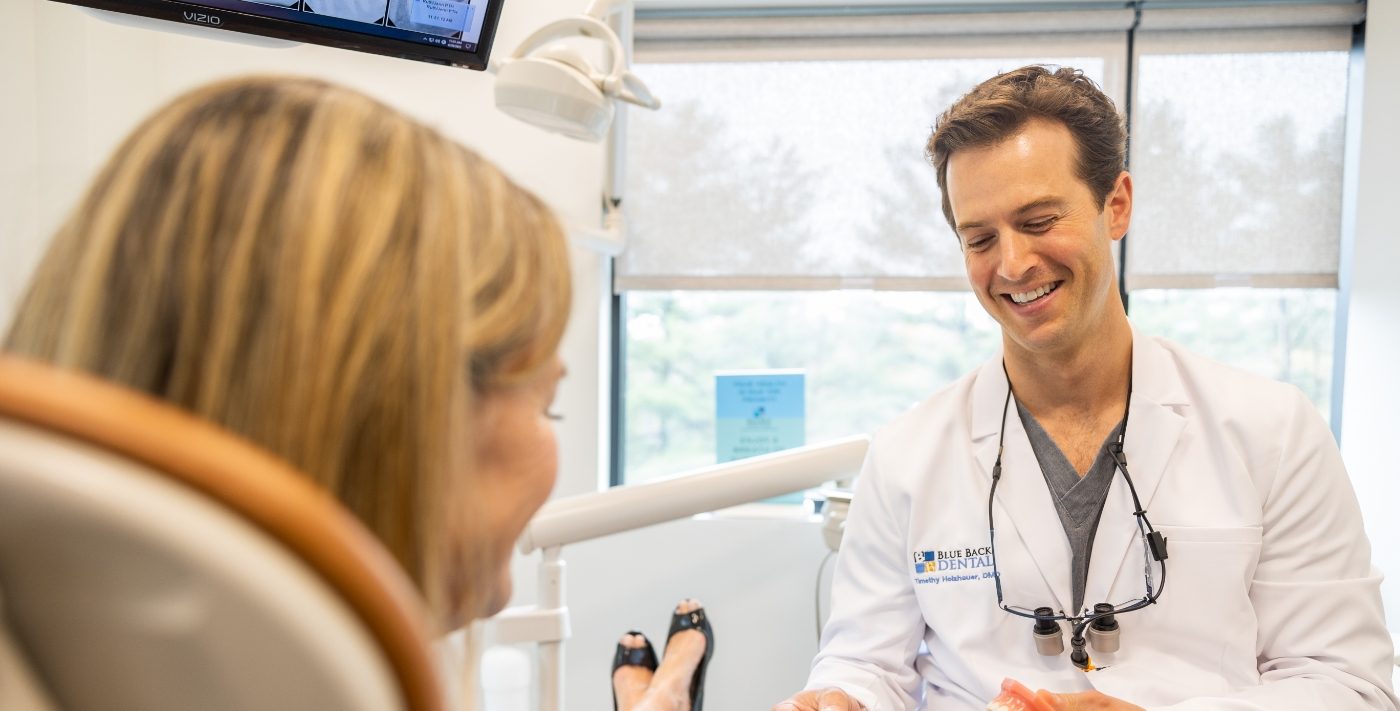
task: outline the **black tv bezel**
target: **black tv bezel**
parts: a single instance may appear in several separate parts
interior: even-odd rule
[[[175,22],[183,25],[283,39],[481,71],[486,69],[493,43],[503,0],[492,0],[488,2],[475,52],[421,44],[408,39],[399,39],[359,33],[354,31],[224,9],[178,0],[53,0],[61,3]],[[218,19],[218,23],[187,19],[185,14],[191,12]]]

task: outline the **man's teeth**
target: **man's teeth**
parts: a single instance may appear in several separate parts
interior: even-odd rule
[[[1010,294],[1012,300],[1020,305],[1034,300],[1051,292],[1057,287],[1058,283],[1052,283],[1028,292]]]

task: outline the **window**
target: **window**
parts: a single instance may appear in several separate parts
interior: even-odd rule
[[[620,298],[622,452],[614,475],[617,483],[643,481],[715,462],[714,372],[735,369],[805,369],[808,443],[872,430],[982,362],[999,347],[999,330],[967,290],[958,244],[942,217],[934,174],[923,159],[923,147],[935,116],[960,94],[996,72],[1035,62],[1076,66],[1098,81],[1121,108],[1128,105],[1127,33],[1131,12],[1081,13],[1100,32],[1005,35],[870,38],[864,29],[833,41],[808,24],[791,37],[777,18],[771,35],[724,41],[662,23],[649,30],[639,18],[636,71],[665,102],[662,112],[630,112],[626,142],[629,246],[617,263],[615,286]],[[1300,385],[1325,414],[1330,401],[1340,205],[1341,147],[1350,28],[1218,33],[1139,31],[1134,65],[1131,168],[1137,184],[1136,214],[1125,252],[1131,316],[1138,327],[1227,362]]]
[[[1210,357],[1300,386],[1324,415],[1330,418],[1333,341],[1341,222],[1343,151],[1350,31],[1321,32],[1189,33],[1144,33],[1140,38],[1130,164],[1137,188],[1133,226],[1127,248],[1131,315],[1137,324]]]
[[[958,242],[940,212],[936,182],[922,155],[933,116],[956,97],[995,72],[1041,60],[1077,66],[1101,80],[1106,62],[1101,56],[1038,57],[639,64],[635,69],[665,103],[665,112],[629,114],[627,153],[629,248],[619,259],[617,283],[623,297],[623,482],[636,483],[716,462],[714,373],[734,369],[802,369],[806,371],[807,442],[815,442],[873,430],[991,356],[999,344],[999,330],[967,289]]]
[[[857,61],[754,61],[638,65],[653,90],[666,101],[664,112],[630,114],[628,132],[628,216],[631,241],[619,264],[619,289],[823,289],[855,288],[960,290],[966,287],[958,241],[942,218],[935,179],[922,156],[933,118],[955,98],[995,72],[1039,61],[1077,66],[1102,81],[1104,59],[1095,56],[1008,58]]]
[[[969,292],[883,292],[847,290],[802,292],[644,291],[627,293],[626,420],[627,482],[636,483],[715,463],[714,372],[731,369],[805,368],[807,383],[807,441],[817,442],[872,430],[987,359],[998,346],[1001,332]]]
[[[1130,312],[1135,325],[1147,332],[1173,340],[1207,357],[1300,387],[1326,418],[1330,412],[1336,294],[1335,289],[1272,289],[1218,288],[1141,290],[1132,292]]]

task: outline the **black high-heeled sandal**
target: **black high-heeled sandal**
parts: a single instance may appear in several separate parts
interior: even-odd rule
[[[703,607],[684,613],[673,613],[668,634],[668,644],[671,637],[684,630],[695,629],[699,631],[705,636],[706,642],[705,652],[697,666],[693,676],[690,691],[691,711],[702,711],[705,678],[708,665],[714,650],[714,636]]]
[[[658,660],[650,640],[641,632],[633,630],[626,634],[642,636],[645,646],[636,648],[627,647],[619,642],[616,647],[611,673],[615,674],[616,670],[623,666],[639,666],[655,672],[658,666]],[[613,692],[613,707],[614,711],[618,709],[615,686]],[[612,683],[610,678],[610,688]]]

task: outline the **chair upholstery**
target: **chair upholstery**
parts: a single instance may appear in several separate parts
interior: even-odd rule
[[[59,709],[119,711],[289,709],[442,711],[446,706],[418,596],[387,552],[337,501],[279,460],[207,422],[137,393],[86,376],[0,356],[0,643],[7,635],[45,693]]]

